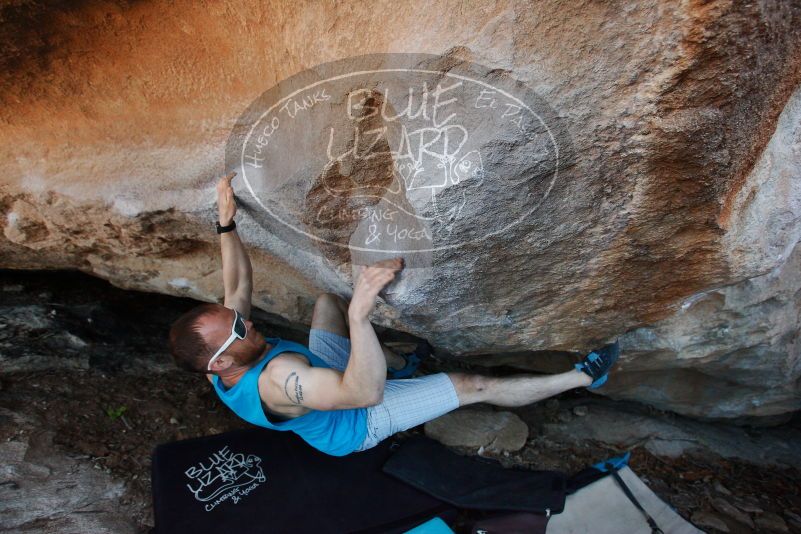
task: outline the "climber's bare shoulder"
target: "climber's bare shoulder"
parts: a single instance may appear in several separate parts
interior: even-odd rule
[[[284,417],[297,417],[309,412],[310,408],[303,405],[303,385],[300,381],[298,373],[302,373],[307,369],[311,368],[308,358],[302,354],[290,351],[280,354],[272,359],[265,367],[259,377],[258,386],[260,397],[266,410]]]
[[[300,370],[311,367],[309,360],[304,354],[288,351],[273,358],[264,368],[260,374],[258,382],[258,388],[264,411],[270,421],[277,422],[290,419],[304,415],[309,412],[311,408],[283,399],[283,396],[286,392],[287,384]],[[214,385],[214,374],[206,374],[206,379]],[[278,375],[287,375],[282,387]]]
[[[269,377],[268,369],[275,369],[275,365],[272,364],[277,361],[291,361],[295,363],[310,365],[308,358],[302,354],[290,351],[287,351],[273,358],[264,368],[260,376],[260,387],[262,380]],[[205,376],[210,383],[214,384],[214,374],[206,373]]]
[[[343,394],[341,382],[343,373],[336,369],[321,367],[313,367],[305,354],[288,351],[280,354],[269,361],[260,374],[258,380],[258,390],[266,416],[275,422],[302,416],[313,410],[333,410],[358,407],[362,406],[350,399],[351,396]],[[207,379],[214,384],[213,374],[207,374]]]
[[[290,416],[298,416],[306,414],[311,410],[329,411],[361,407],[365,405],[362,399],[343,383],[343,372],[337,369],[321,366],[312,366],[305,355],[289,352],[277,357],[268,364],[259,379],[259,389],[261,398],[267,408],[278,413]]]

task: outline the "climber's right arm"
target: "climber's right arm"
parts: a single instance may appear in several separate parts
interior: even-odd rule
[[[313,367],[302,357],[284,353],[273,359],[259,378],[260,397],[270,410],[283,415],[297,416],[301,414],[298,410],[304,408],[325,411],[366,407],[378,404],[382,400],[383,392],[378,393],[371,390],[363,390],[347,386],[343,380],[343,373],[335,369],[322,367]]]
[[[373,309],[379,292],[395,278],[396,273],[403,269],[403,258],[395,258],[381,261],[367,267],[360,266],[361,271],[355,283],[352,297],[348,309],[348,322],[351,346],[350,356],[342,380],[349,389],[365,391],[370,395],[383,397],[386,377],[386,361],[379,341],[368,317]]]
[[[252,290],[252,266],[248,255],[235,229],[221,234],[221,244],[224,290],[224,306],[237,310],[246,318],[250,317]],[[220,225],[227,226],[232,222],[237,209],[230,180],[237,174],[233,172],[220,179],[217,185],[219,220]]]
[[[344,373],[334,369],[310,366],[304,358],[288,354],[275,357],[260,376],[259,383],[262,400],[273,412],[298,416],[300,407],[317,410],[334,410],[372,406],[383,401],[386,373],[386,361],[382,349],[368,318],[374,306],[378,292],[394,279],[395,275],[404,266],[401,258],[382,261],[363,269],[356,282],[348,311],[351,351]]]

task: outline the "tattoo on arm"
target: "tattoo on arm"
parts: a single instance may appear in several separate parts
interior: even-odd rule
[[[285,381],[284,389],[286,395],[291,402],[295,404],[302,404],[303,398],[302,386],[299,382],[299,377],[295,371],[290,373]],[[292,380],[294,376],[294,381]]]

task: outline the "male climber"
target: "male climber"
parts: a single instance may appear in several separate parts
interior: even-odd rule
[[[418,425],[465,405],[482,402],[503,406],[524,406],[577,387],[595,388],[603,384],[620,351],[616,343],[590,353],[576,368],[562,374],[543,376],[521,374],[503,378],[452,372],[409,378],[426,351],[424,345],[410,355],[398,355],[380,343],[369,320],[378,294],[404,266],[401,258],[381,261],[359,270],[350,302],[329,292],[318,297],[314,307],[308,346],[259,334],[250,319],[253,268],[235,229],[234,217],[236,209],[231,182],[235,172],[220,179],[217,187],[219,219],[216,228],[221,237],[224,290],[224,304],[201,304],[180,317],[171,327],[169,344],[176,363],[187,370],[205,373],[221,400],[240,417],[258,426],[297,433],[309,444],[330,455],[340,456],[370,448],[395,433]]]

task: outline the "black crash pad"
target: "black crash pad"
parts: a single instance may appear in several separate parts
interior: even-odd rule
[[[160,445],[154,451],[152,461],[152,490],[154,499],[155,533],[172,534],[191,533],[195,534],[235,532],[248,533],[342,533],[346,532],[381,533],[402,532],[436,515],[452,516],[454,512],[450,506],[382,472],[382,466],[390,455],[394,442],[390,439],[369,450],[342,457],[332,457],[314,449],[293,433],[254,428]]]
[[[567,477],[563,473],[554,471],[537,471],[503,467],[499,462],[491,459],[461,456],[438,442],[422,436],[415,436],[403,442],[382,468],[385,472],[439,499],[460,508],[480,510],[498,510],[528,512],[542,514],[563,512],[566,496]]]

